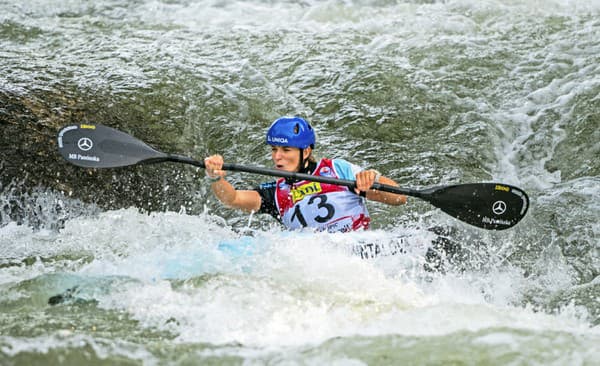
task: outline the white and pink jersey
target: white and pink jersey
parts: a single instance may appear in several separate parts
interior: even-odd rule
[[[275,201],[282,223],[289,229],[297,229],[308,227],[332,232],[368,229],[370,221],[369,215],[363,198],[358,195],[348,187],[330,184],[307,181],[300,181],[290,185],[282,178],[277,181],[275,187]],[[321,159],[312,175],[351,180],[355,180],[355,174],[363,169],[342,159]]]

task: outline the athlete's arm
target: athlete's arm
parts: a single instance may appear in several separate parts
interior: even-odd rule
[[[382,176],[377,177],[378,173],[374,170],[364,170],[356,174],[356,189],[359,191],[366,192],[366,199],[372,200],[392,205],[401,205],[407,203],[407,197],[404,195],[376,190],[371,190],[370,188],[376,181],[379,183],[394,186],[399,186],[396,182],[389,178]]]
[[[258,192],[253,190],[237,190],[228,182],[224,178],[226,174],[226,171],[222,170],[223,162],[222,156],[218,155],[214,155],[205,159],[205,164],[206,174],[211,178],[221,178],[211,183],[211,188],[216,197],[224,204],[229,207],[240,209],[249,212],[258,211],[261,205],[261,198]]]

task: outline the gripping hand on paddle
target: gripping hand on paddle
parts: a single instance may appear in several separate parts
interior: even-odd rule
[[[227,206],[234,208],[241,209],[248,212],[255,212],[259,210],[261,203],[261,198],[257,191],[251,190],[237,190],[228,182],[224,178],[226,174],[225,165],[222,155],[213,155],[204,159],[204,164],[207,178],[211,181],[211,188],[216,197]]]
[[[389,178],[383,176],[378,172],[374,170],[364,170],[356,174],[356,183],[355,190],[358,194],[362,194],[368,199],[392,205],[398,205],[405,204],[407,200],[406,195],[398,194],[370,189],[375,183],[381,183],[393,186],[399,186],[396,182]]]
[[[226,171],[222,170],[224,162],[222,155],[213,155],[204,159],[205,169],[206,174],[209,179],[216,182],[222,178],[226,175]]]

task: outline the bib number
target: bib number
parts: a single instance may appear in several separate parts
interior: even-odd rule
[[[327,203],[327,195],[313,195],[308,201],[306,205],[309,206],[316,204],[318,211],[319,215],[315,216],[313,220],[319,223],[325,223],[329,221],[335,214],[335,207],[331,203]],[[307,222],[302,212],[301,207],[302,205],[299,204],[295,206],[294,211],[291,217],[291,222],[298,221],[302,227],[308,226]],[[321,215],[322,212],[325,215]],[[320,202],[315,202],[317,200]]]

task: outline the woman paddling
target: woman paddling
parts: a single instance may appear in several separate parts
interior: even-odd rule
[[[342,232],[369,228],[370,219],[364,198],[392,205],[400,205],[406,203],[407,196],[369,189],[376,182],[397,187],[397,183],[372,169],[365,170],[342,159],[322,159],[318,161],[312,155],[315,144],[315,132],[307,121],[298,117],[283,117],[276,120],[267,131],[266,143],[271,146],[271,157],[276,168],[281,170],[356,181],[356,188],[352,189],[348,187],[302,180],[298,181],[282,178],[272,182],[264,183],[252,190],[237,190],[225,179],[226,171],[222,170],[224,161],[222,155],[213,155],[205,159],[206,174],[211,183],[212,191],[221,202],[230,207],[250,212],[266,213],[273,216],[289,229],[297,229],[308,227],[321,231]]]

